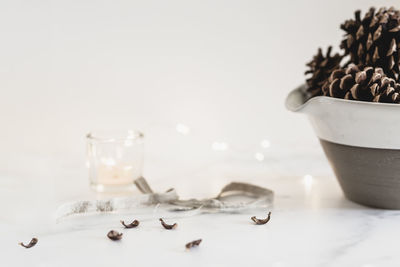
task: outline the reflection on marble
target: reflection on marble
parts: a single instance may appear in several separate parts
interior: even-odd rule
[[[85,167],[43,158],[32,161],[30,172],[15,168],[3,169],[1,173],[0,190],[2,210],[0,224],[0,248],[2,252],[1,266],[53,266],[130,266],[134,265],[149,266],[161,265],[188,266],[347,266],[399,266],[400,260],[396,243],[400,233],[398,226],[400,219],[400,211],[370,209],[348,201],[344,198],[334,177],[309,174],[282,176],[266,171],[257,165],[237,167],[229,162],[208,165],[200,171],[187,170],[185,179],[177,175],[173,178],[154,180],[149,179],[155,190],[164,190],[176,185],[180,195],[198,197],[214,195],[226,182],[234,180],[250,182],[273,189],[276,195],[270,223],[263,225],[253,225],[250,216],[265,217],[268,211],[256,210],[235,214],[166,213],[161,207],[152,207],[119,214],[101,214],[89,216],[75,216],[55,223],[53,216],[57,205],[73,199],[101,198],[105,196],[87,192]],[[178,228],[168,232],[159,225],[159,216],[178,223]],[[105,236],[110,229],[124,232],[121,242],[112,242]],[[20,241],[29,241],[34,235],[40,239],[35,248],[25,249],[17,245]],[[118,221],[140,219],[140,227],[133,229],[124,229]],[[199,238],[204,239],[199,247],[188,251],[183,246],[188,242]]]

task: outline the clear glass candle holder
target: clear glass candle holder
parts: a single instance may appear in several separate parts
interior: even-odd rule
[[[134,187],[134,180],[142,176],[144,147],[143,140],[144,136],[141,132],[132,130],[126,131],[100,131],[87,134],[87,159],[89,171],[89,176],[91,187],[98,192],[114,192],[132,190]]]

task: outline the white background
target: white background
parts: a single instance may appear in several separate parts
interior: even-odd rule
[[[306,155],[321,155],[321,151],[305,117],[285,111],[284,100],[289,91],[304,82],[305,63],[309,61],[319,46],[335,45],[337,51],[342,35],[339,25],[346,19],[352,17],[354,9],[393,4],[397,1],[219,1],[124,1],[120,0],[106,1],[20,1],[2,0],[0,4],[0,119],[1,123],[0,142],[3,170],[12,165],[17,169],[23,169],[27,166],[21,158],[25,156],[41,156],[57,159],[63,158],[84,165],[85,149],[85,134],[92,129],[111,129],[134,128],[144,131],[146,137],[146,152],[145,175],[162,178],[154,169],[158,161],[165,161],[178,170],[183,167],[201,168],[201,162],[213,157],[212,142],[225,142],[230,146],[224,157],[233,158],[239,162],[253,162],[255,153],[263,153],[266,166],[276,159],[295,165]],[[190,127],[190,135],[183,137],[174,131],[178,122]],[[271,142],[271,147],[264,151],[259,145],[264,138]],[[178,172],[165,172],[164,175],[173,175]],[[308,167],[302,169],[300,174],[308,171]]]

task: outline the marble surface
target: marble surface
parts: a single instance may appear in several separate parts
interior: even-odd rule
[[[1,169],[0,190],[1,205],[0,226],[0,236],[1,266],[98,266],[153,266],[157,265],[176,266],[242,266],[246,265],[281,266],[400,266],[400,256],[396,245],[399,235],[400,211],[377,210],[360,206],[345,199],[335,179],[327,168],[325,175],[283,175],[264,168],[269,163],[243,165],[230,162],[208,163],[202,172],[185,170],[186,175],[163,179],[148,179],[155,190],[164,190],[174,185],[183,197],[202,197],[215,195],[224,183],[231,181],[246,181],[273,189],[276,195],[271,220],[267,225],[254,225],[249,218],[254,215],[264,217],[269,210],[254,210],[233,214],[219,213],[194,215],[190,213],[167,214],[160,207],[134,210],[121,214],[103,214],[69,217],[56,222],[54,215],[58,206],[67,201],[111,197],[106,195],[96,195],[88,190],[85,167],[66,159],[25,157],[19,159],[24,168],[3,159],[7,164]],[[161,228],[157,219],[163,215],[170,222],[178,222],[178,228],[169,232]],[[142,222],[137,229],[123,229],[118,220],[129,220],[136,218]],[[105,235],[112,229],[124,232],[123,240],[117,242],[110,241]],[[40,239],[35,247],[28,250],[17,245],[21,241],[28,242],[34,235]],[[183,247],[187,242],[199,238],[204,239],[199,247],[188,251]],[[154,177],[162,177],[160,169],[169,170],[166,166],[153,171]]]

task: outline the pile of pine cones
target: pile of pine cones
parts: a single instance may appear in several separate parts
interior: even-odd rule
[[[361,11],[355,11],[355,18],[344,22],[341,27],[345,34],[340,46],[342,53],[331,54],[332,47],[329,47],[325,55],[320,48],[317,53],[307,65],[308,69],[305,73],[310,75],[306,81],[307,85],[307,91],[311,97],[318,96],[328,96],[353,100],[378,102],[387,103],[400,103],[400,11],[392,7],[390,8],[381,8],[377,10],[371,7],[362,19]],[[341,62],[346,60],[346,64]]]

